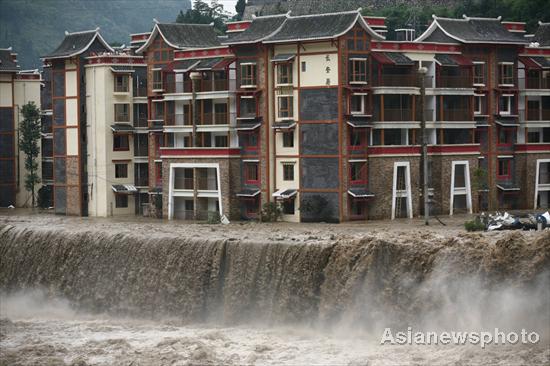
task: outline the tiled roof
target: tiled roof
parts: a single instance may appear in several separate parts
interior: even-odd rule
[[[287,0],[253,1],[249,0],[244,15],[245,19],[251,18],[253,14],[258,13],[261,15],[268,15],[285,13],[291,11],[293,15],[304,15],[356,10],[361,7],[366,8],[373,6],[373,0]]]
[[[450,37],[465,43],[510,43],[517,44],[528,43],[522,37],[514,33],[508,31],[506,27],[501,22],[499,18],[480,18],[466,17],[462,19],[439,18],[434,16],[434,22],[423,35],[418,38],[419,41],[426,39],[438,26]]]
[[[63,58],[78,55],[86,51],[97,37],[109,52],[114,52],[112,48],[104,40],[99,33],[99,28],[94,30],[70,33],[66,31],[65,37],[59,46],[51,53],[42,57],[47,59],[56,58]]]
[[[539,28],[538,26],[537,30],[532,39],[532,42],[537,42],[541,46],[550,46],[550,23],[539,23]]]
[[[261,41],[272,34],[280,28],[287,18],[285,15],[276,16],[258,17],[254,19],[248,28],[244,31],[229,37],[230,38],[222,43],[226,44],[253,43]]]
[[[19,65],[12,58],[12,53],[11,49],[0,49],[0,71],[18,71],[19,69]]]
[[[353,27],[356,22],[362,22],[364,27],[370,29],[358,11],[331,13],[325,14],[290,17],[286,20],[280,30],[263,41],[267,43],[272,43],[290,41],[312,40],[321,39],[330,39],[344,34]],[[371,35],[378,40],[384,38],[371,30]]]
[[[158,23],[157,26],[162,35],[167,42],[177,48],[200,48],[215,47],[220,45],[220,42],[213,26],[212,25],[196,24],[166,23]]]

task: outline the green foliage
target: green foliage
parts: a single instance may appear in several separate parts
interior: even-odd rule
[[[37,202],[39,207],[43,209],[46,209],[53,206],[53,190],[51,185],[46,185],[41,187],[38,191],[38,198]]]
[[[487,173],[486,169],[478,168],[473,171],[472,184],[472,188],[475,190],[483,190],[488,189]]]
[[[224,10],[223,5],[216,0],[212,0],[209,6],[204,0],[194,0],[193,9],[189,9],[184,14],[181,10],[176,19],[176,23],[193,24],[209,24],[213,23],[215,28],[219,34],[224,34],[226,27],[224,23],[229,19],[229,15]]]
[[[265,204],[264,204],[262,208],[260,219],[263,222],[274,222],[278,221],[281,217],[282,215],[282,211],[280,207],[277,203],[273,202],[269,202]]]
[[[207,223],[210,224],[220,224],[221,222],[221,217],[219,213],[220,212],[213,211],[209,211],[208,214]]]
[[[305,221],[310,222],[327,222],[331,221],[332,214],[332,210],[327,199],[320,195],[314,195],[309,197],[302,200],[300,205],[300,209],[305,215],[301,218]]]
[[[485,226],[482,222],[479,216],[477,216],[474,220],[468,221],[466,221],[464,225],[466,230],[469,232],[479,231],[483,231],[485,230]]]
[[[244,13],[246,5],[246,0],[238,0],[235,6],[235,9],[237,13],[235,20],[242,20]]]
[[[35,207],[35,188],[36,184],[40,183],[40,178],[38,174],[38,164],[36,160],[40,152],[40,149],[38,145],[41,135],[40,136],[41,129],[40,112],[38,108],[33,102],[29,102],[21,108],[21,113],[24,119],[20,122],[19,131],[20,135],[19,148],[25,155],[25,167],[26,171],[25,184],[25,189],[31,193],[32,207]]]

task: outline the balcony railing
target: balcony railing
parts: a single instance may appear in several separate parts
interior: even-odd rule
[[[222,91],[227,91],[228,89],[228,82],[225,78],[220,80],[202,80],[201,83],[201,92]]]
[[[436,79],[438,88],[473,88],[473,82],[469,75],[465,75],[463,76],[440,76]]]
[[[521,110],[520,111],[520,119],[530,121],[546,121],[550,120],[550,109],[537,109],[531,108],[533,109]]]
[[[135,116],[134,119],[134,124],[133,122],[134,127],[138,128],[143,127],[148,127],[147,117],[144,113],[144,115],[141,115],[136,118]]]
[[[129,88],[128,84],[115,84],[114,88],[114,92],[117,93],[127,93],[129,92]]]
[[[165,82],[164,84],[165,92],[168,93],[191,93],[192,91],[192,81],[190,80],[183,80],[185,81],[180,81],[174,82],[176,81]]]
[[[147,87],[144,85],[140,85],[142,86],[134,86],[133,91],[133,96],[136,97],[146,97],[147,95]]]
[[[202,113],[202,119],[198,122],[202,125],[225,125],[229,124],[228,118],[228,114],[226,113]]]
[[[115,116],[115,122],[129,122],[129,114],[127,113],[116,113]]]
[[[194,178],[176,177],[174,179],[174,189],[179,190],[193,190],[194,188]]]
[[[413,74],[382,74],[378,81],[376,86],[385,87],[414,87],[418,86],[418,80],[417,75]]]
[[[435,120],[434,115],[434,110],[432,109],[425,109],[424,112],[425,120],[428,121],[433,121]],[[421,120],[420,110],[417,110],[416,113],[417,113],[416,120],[419,121]]]
[[[161,81],[154,81],[152,84],[152,89],[155,90],[163,90],[163,82]]]
[[[188,112],[188,114],[181,113],[177,113],[175,114],[167,114],[165,118],[165,125],[170,126],[190,126],[192,125],[191,116]]]
[[[525,89],[550,89],[550,78],[532,77],[525,77],[527,78],[523,78],[519,79],[520,86],[524,88]]]
[[[214,218],[219,218],[219,213],[215,211],[198,210],[194,211],[188,210],[174,210],[174,218],[179,220],[192,221],[205,221],[210,220]]]
[[[470,121],[473,119],[470,113],[469,109],[444,109],[443,112],[443,116],[442,120],[445,121]],[[437,119],[439,120],[442,118],[438,112]]]
[[[198,178],[197,179],[197,189],[200,190],[216,191],[218,190],[217,179],[215,178],[206,178],[200,177]]]
[[[202,80],[198,83],[196,92],[227,91],[229,83],[225,78],[220,80]],[[166,93],[191,93],[193,90],[192,80],[186,80],[182,81],[170,81],[164,83],[164,89]]]

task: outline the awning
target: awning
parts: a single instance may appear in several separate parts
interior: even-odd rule
[[[194,70],[201,71],[211,71],[214,67],[215,66],[222,61],[223,61],[223,58],[219,57],[214,57],[216,58],[209,58],[200,60],[200,63],[196,66],[195,66]]]
[[[296,56],[296,54],[281,54],[274,56],[271,60],[271,62],[287,62],[293,60]]]
[[[414,61],[405,55],[401,53],[397,52],[372,52],[371,54],[373,58],[381,64],[389,65],[408,66],[414,65]]]
[[[130,194],[138,192],[137,188],[133,185],[128,185],[112,185],[112,189],[115,193],[120,194]]]
[[[238,120],[236,121],[238,122],[236,128],[237,131],[251,131],[256,129],[260,127],[262,123],[262,117],[257,117],[257,118]]]
[[[126,66],[111,66],[110,68],[113,73],[119,73],[124,74],[133,73],[136,71],[132,69],[130,69]]]
[[[518,58],[525,66],[526,68],[531,69],[550,69],[550,60],[549,60],[544,57],[526,57],[522,56]]]
[[[250,188],[246,188],[236,194],[238,197],[242,197],[249,198],[255,197],[260,194],[261,190],[256,188],[257,189]]]
[[[501,183],[497,183],[497,188],[498,188],[503,191],[520,191],[520,187],[515,184],[516,183],[510,182],[505,182]]]
[[[483,120],[476,120],[476,127],[488,127],[490,126],[486,119],[481,119]]]
[[[112,125],[111,126],[111,130],[116,133],[132,133],[136,130],[135,129],[132,125],[124,123],[116,123]]]
[[[348,194],[355,198],[368,198],[376,196],[367,190],[368,189],[362,188],[352,188],[348,190]]]
[[[192,59],[190,60],[183,60],[175,61],[169,64],[168,68],[164,71],[174,71],[182,73],[185,73],[189,71],[199,64],[200,60],[196,59]]]
[[[449,54],[436,54],[435,56],[435,60],[438,65],[443,66],[457,67],[458,66],[473,66],[473,62],[465,57],[461,55]]]
[[[295,189],[282,189],[273,193],[273,197],[279,199],[288,199],[292,198],[297,195],[297,190]]]
[[[498,119],[494,121],[497,123],[495,124],[497,124],[504,127],[516,127],[520,126],[518,122],[514,119],[506,120],[508,119]]]
[[[285,130],[289,130],[295,127],[296,126],[296,122],[293,120],[286,120],[288,121],[277,122],[273,123],[273,124],[272,128],[275,129]]]
[[[216,71],[223,70],[224,70],[230,65],[234,62],[235,62],[235,58],[223,58],[222,60],[215,65],[214,65],[212,69]]]
[[[371,116],[348,116],[347,123],[349,125],[355,128],[364,128],[371,127],[372,125],[370,120]]]

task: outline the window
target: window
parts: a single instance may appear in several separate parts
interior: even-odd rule
[[[128,164],[124,163],[116,163],[115,166],[115,178],[127,178],[128,176]]]
[[[473,74],[474,76],[474,85],[484,86],[485,84],[485,62],[474,62]]]
[[[514,85],[514,64],[512,63],[499,63],[499,84],[502,85]]]
[[[283,180],[286,181],[294,181],[294,164],[283,164]]]
[[[301,63],[301,68],[302,72],[306,72],[307,66],[306,67],[306,63],[307,62],[303,61]]]
[[[129,75],[115,75],[115,77],[114,92],[121,93],[125,93],[129,92]]]
[[[365,162],[350,162],[350,181],[352,184],[365,183],[366,183],[367,179],[367,175],[366,164]]]
[[[509,159],[499,159],[498,162],[498,177],[501,178],[510,178],[511,176],[511,160]]]
[[[350,114],[356,114],[361,115],[365,114],[366,99],[366,95],[360,94],[352,94],[350,98]]]
[[[352,199],[350,203],[350,215],[354,218],[364,218],[366,214],[366,203],[364,200]]]
[[[228,120],[227,105],[228,104],[223,104],[219,103],[221,104],[214,104],[215,118],[214,120],[215,124],[229,124]]]
[[[513,95],[501,95],[499,98],[499,111],[500,115],[511,115],[513,112]]]
[[[155,168],[156,186],[158,187],[162,186],[162,162],[155,162]]]
[[[512,145],[513,141],[513,135],[514,129],[512,128],[501,128],[499,129],[498,138],[498,144],[507,146]]]
[[[353,148],[357,148],[364,147],[366,143],[366,133],[365,129],[351,128],[350,131],[350,140],[349,145]]]
[[[537,130],[533,131],[528,131],[527,134],[527,143],[537,143],[541,142],[541,138],[540,138],[542,134],[538,131]]]
[[[128,151],[129,149],[129,135],[125,134],[114,134],[113,137],[113,150],[118,151]]]
[[[118,208],[127,208],[128,206],[128,196],[123,194],[115,194],[115,207]]]
[[[259,181],[259,174],[258,163],[245,163],[244,165],[244,169],[245,183],[248,184],[257,184]]]
[[[250,87],[252,86],[256,86],[256,64],[254,63],[243,63],[240,68],[241,74],[241,86],[246,86]]]
[[[282,135],[283,141],[283,147],[288,148],[293,148],[294,146],[294,132],[292,131],[288,132],[284,132]]]
[[[253,98],[245,98],[241,97],[240,100],[240,107],[239,116],[242,117],[249,118],[256,117],[256,99],[252,97]]]
[[[293,118],[293,96],[279,96],[278,99],[278,118],[283,119],[288,119]]]
[[[363,58],[359,59],[359,58],[355,59],[351,58],[350,61],[350,83],[367,84],[367,60]]]
[[[115,122],[128,122],[130,121],[129,116],[129,104],[114,104]]]
[[[153,70],[153,90],[161,90],[163,89],[162,76],[161,70]]]
[[[228,139],[226,135],[219,135],[215,136],[215,147],[228,147]]]
[[[282,206],[282,208],[283,214],[288,215],[294,215],[295,213],[295,198],[283,201]]]
[[[285,85],[292,84],[293,82],[293,72],[292,68],[293,64],[291,63],[279,63],[277,66],[277,84],[280,85]]]
[[[483,95],[475,95],[474,98],[474,115],[482,115],[484,112],[484,108],[485,96]]]

